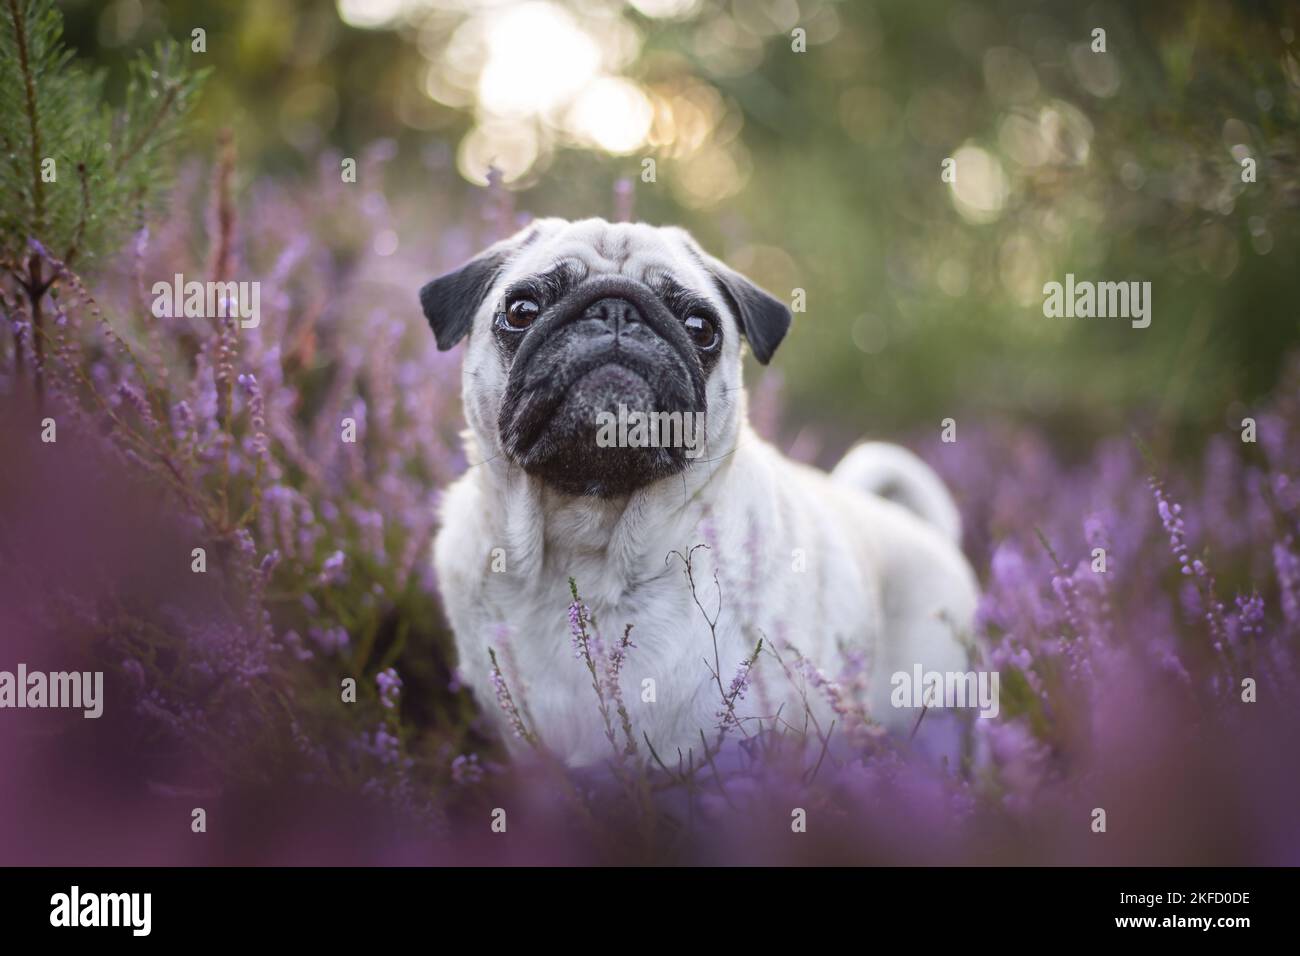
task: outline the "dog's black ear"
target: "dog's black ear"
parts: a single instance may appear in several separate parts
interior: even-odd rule
[[[735,315],[756,359],[762,364],[767,364],[790,327],[793,316],[786,305],[747,278],[705,252],[685,230],[673,229],[674,233],[680,238],[713,279],[719,292]]]
[[[438,349],[444,352],[457,344],[470,330],[474,316],[488,291],[494,283],[507,257],[507,250],[494,246],[457,269],[425,284],[419,294],[421,305],[434,333]]]
[[[767,364],[790,327],[793,315],[785,304],[742,275],[714,259],[709,264],[710,271],[721,293],[736,315],[756,359],[762,364]]]

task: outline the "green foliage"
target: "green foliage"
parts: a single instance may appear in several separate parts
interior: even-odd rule
[[[4,0],[0,13],[0,244],[0,260],[19,280],[34,306],[45,288],[37,272],[21,272],[29,239],[38,240],[50,253],[66,261],[89,259],[110,251],[121,232],[159,200],[168,184],[169,148],[181,133],[206,72],[190,70],[186,51],[172,40],[157,44],[151,56],[139,55],[132,65],[123,108],[115,110],[104,102],[104,71],[81,69],[62,42],[62,19],[51,0]]]

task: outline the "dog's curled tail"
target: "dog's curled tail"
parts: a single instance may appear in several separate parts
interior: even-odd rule
[[[832,478],[841,483],[893,501],[910,510],[935,527],[956,544],[961,544],[961,517],[956,505],[939,476],[915,454],[900,446],[881,442],[864,442],[852,448],[832,471]]]

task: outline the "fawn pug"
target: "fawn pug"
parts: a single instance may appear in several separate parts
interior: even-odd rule
[[[421,302],[441,350],[468,338],[462,372],[469,470],[446,491],[435,549],[436,569],[465,679],[517,749],[509,716],[496,704],[490,651],[494,649],[523,724],[551,751],[576,766],[612,755],[587,668],[575,660],[567,611],[572,577],[602,634],[605,656],[634,624],[621,672],[621,697],[642,753],[643,732],[659,754],[684,753],[725,721],[784,720],[802,727],[805,702],[822,729],[838,708],[812,667],[832,675],[853,660],[863,679],[837,692],[887,728],[911,730],[919,711],[890,706],[890,676],[902,670],[965,671],[969,657],[962,637],[974,614],[977,585],[960,549],[958,513],[941,481],[914,455],[896,446],[872,443],[853,448],[831,474],[789,460],[750,430],[742,381],[742,341],[760,363],[768,363],[792,323],[788,307],[707,253],[683,229],[543,218],[421,289]],[[647,415],[699,415],[703,453],[681,442],[599,440],[610,415],[628,409]],[[747,667],[761,637],[771,649]],[[689,556],[695,588],[683,572]]]

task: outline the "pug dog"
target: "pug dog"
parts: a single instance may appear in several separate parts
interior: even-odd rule
[[[939,478],[901,447],[872,443],[856,446],[830,474],[787,459],[747,424],[741,353],[767,364],[792,324],[786,305],[706,252],[681,228],[589,220],[541,219],[420,289],[420,300],[441,351],[468,339],[462,367],[467,471],[444,494],[434,555],[437,578],[457,646],[461,677],[516,752],[539,746],[576,767],[632,752],[675,758],[728,730],[738,736],[772,728],[827,735],[833,721],[855,720],[914,736],[952,758],[958,745],[951,731],[890,691],[893,674],[915,671],[966,672],[977,584],[961,551],[959,514]],[[608,709],[624,708],[634,732],[610,739],[581,644],[573,637],[583,629]],[[571,579],[583,606],[571,614]]]

